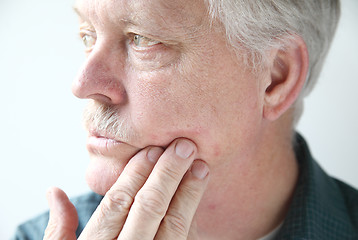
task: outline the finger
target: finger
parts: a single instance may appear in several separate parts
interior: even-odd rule
[[[199,234],[198,236],[197,221],[195,219],[195,215],[193,221],[192,219],[192,224],[191,224],[187,239],[188,240],[199,240],[200,238]]]
[[[137,195],[122,231],[120,234],[118,239],[126,239],[137,240],[154,239],[160,224],[168,208],[170,202],[178,186],[186,171],[188,170],[192,163],[196,152],[196,148],[195,144],[188,140],[184,139],[180,139],[173,142],[165,151],[158,161],[148,179]]]
[[[158,159],[163,152],[162,148],[156,147],[149,147],[136,154],[128,163],[116,182],[106,194],[102,201],[92,216],[86,227],[81,234],[80,239],[94,239],[98,240],[105,239],[113,239],[117,238],[123,226],[136,194],[146,181]]]
[[[186,174],[179,186],[171,202],[168,210],[159,228],[159,230],[155,239],[158,240],[173,239],[180,240],[184,240],[188,239],[189,231],[192,230],[190,238],[192,240],[197,239],[196,233],[191,229],[193,219],[208,182],[209,169],[206,163],[200,160],[195,160],[190,170]]]
[[[49,189],[46,196],[49,204],[50,210],[50,216],[48,225],[45,231],[44,239],[49,240],[57,240],[61,239],[66,240],[72,240],[76,239],[76,230],[78,226],[78,217],[77,212],[73,204],[69,200],[66,194],[61,190],[54,187]]]

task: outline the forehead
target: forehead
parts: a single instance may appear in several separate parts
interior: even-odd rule
[[[81,17],[91,21],[95,18],[100,21],[105,23],[109,21],[113,23],[121,22],[131,22],[141,24],[156,22],[155,24],[165,26],[172,28],[185,25],[187,27],[191,25],[193,26],[202,24],[204,19],[207,19],[208,15],[206,6],[203,0],[77,0],[75,6],[76,11],[79,12]]]

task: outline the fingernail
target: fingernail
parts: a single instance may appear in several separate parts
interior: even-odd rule
[[[156,163],[161,155],[163,151],[161,148],[157,147],[152,147],[154,148],[149,149],[147,153],[147,156],[148,160],[154,163]]]
[[[207,176],[209,172],[209,168],[208,168],[207,164],[201,161],[195,161],[192,165],[191,170],[192,174],[199,179],[203,179]]]
[[[178,156],[184,159],[187,159],[194,151],[194,147],[192,143],[186,140],[179,140],[176,145],[175,151]]]

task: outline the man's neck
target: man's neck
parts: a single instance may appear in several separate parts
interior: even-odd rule
[[[236,164],[231,161],[230,165],[215,169],[211,169],[210,183],[196,214],[196,218],[198,229],[202,239],[208,240],[213,239],[246,239],[257,239],[267,234],[281,223],[284,219],[290,203],[298,176],[298,167],[289,133],[280,132],[269,130],[261,137],[265,138],[250,159],[237,159]]]

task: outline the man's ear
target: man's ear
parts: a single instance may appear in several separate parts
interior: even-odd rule
[[[273,121],[277,119],[290,108],[298,97],[305,83],[307,77],[309,61],[307,48],[303,39],[297,35],[291,35],[284,47],[280,49],[273,49],[270,55],[271,75],[265,93],[263,115],[268,120]]]

